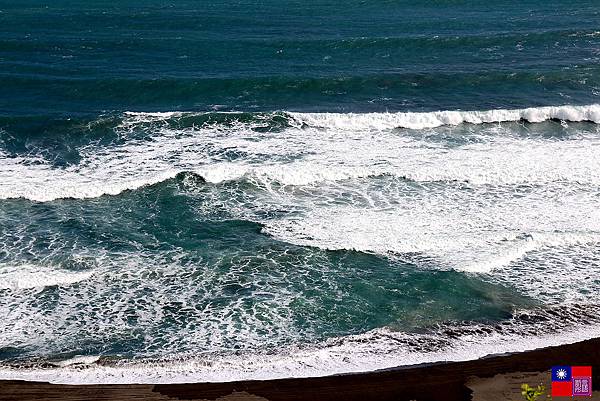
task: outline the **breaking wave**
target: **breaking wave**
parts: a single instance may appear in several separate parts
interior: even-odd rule
[[[583,136],[574,129],[563,138],[514,134],[514,127],[484,126],[459,138],[445,132],[413,133],[390,130],[399,127],[424,128],[449,124],[515,121],[523,119],[534,122],[550,119],[600,122],[600,105],[544,107],[518,110],[464,111],[448,111],[429,113],[322,114],[282,113],[271,114],[229,113],[127,113],[114,129],[119,139],[107,144],[87,143],[78,148],[78,163],[57,165],[45,155],[30,149],[26,154],[0,149],[0,199],[21,198],[44,202],[64,198],[92,198],[104,195],[112,195],[165,181],[185,171],[197,173],[211,184],[242,179],[263,185],[287,185],[298,186],[389,175],[417,182],[468,182],[475,185],[492,184],[540,184],[557,181],[596,185],[600,182],[596,173],[600,168],[596,145],[599,139],[595,130]]]
[[[574,122],[587,121],[600,124],[600,104],[581,106],[554,106],[519,109],[502,109],[482,111],[446,111],[407,113],[370,113],[360,114],[350,113],[346,114],[336,113],[289,113],[295,120],[310,126],[340,129],[388,129],[399,128],[418,129],[433,128],[446,125],[454,126],[465,123],[472,124],[478,124],[523,121],[535,123],[551,120],[558,120]]]
[[[368,129],[383,130],[398,128],[404,128],[416,130],[444,126],[456,126],[462,124],[486,124],[524,121],[532,123],[538,123],[550,120],[557,120],[571,122],[585,122],[600,123],[600,103],[589,105],[569,105],[536,107],[517,109],[474,110],[470,111],[452,110],[425,112],[386,112],[364,113],[329,113],[325,112],[313,113],[292,112],[258,113],[223,112],[126,112],[125,124],[147,123],[171,120],[179,120],[198,123],[225,124],[236,122],[252,123],[266,127],[273,126],[281,127],[290,126],[301,126],[333,129],[360,130]]]

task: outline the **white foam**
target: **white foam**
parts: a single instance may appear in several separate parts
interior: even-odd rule
[[[100,359],[100,357],[96,355],[88,356],[82,355],[78,355],[71,358],[54,363],[58,366],[65,368],[64,367],[76,366],[80,367],[83,365],[91,365],[97,363]]]
[[[241,262],[224,271],[214,264],[207,264],[191,252],[178,251],[154,253],[150,256],[143,253],[109,253],[104,256],[97,256],[93,275],[76,285],[60,284],[59,291],[53,292],[51,305],[41,301],[39,295],[21,288],[4,292],[0,313],[5,318],[0,327],[0,348],[10,347],[32,349],[39,355],[74,352],[96,344],[104,344],[102,352],[113,346],[113,338],[143,342],[143,347],[136,349],[136,357],[187,353],[223,352],[234,348],[243,351],[262,348],[282,340],[299,341],[307,334],[295,324],[289,304],[302,295],[290,293],[287,287],[269,282],[279,280],[287,281],[281,269],[259,273],[245,268],[242,258],[232,251],[226,255]],[[56,285],[57,277],[48,273],[37,276],[42,268],[31,267],[26,286]],[[248,292],[227,296],[228,287],[242,280]],[[60,255],[66,252],[76,253],[68,246],[63,250],[58,243],[52,250]],[[313,269],[300,262],[296,270]],[[84,249],[95,255],[101,255],[102,251]],[[47,280],[41,283],[37,280],[42,276]],[[74,281],[75,277],[69,276],[66,281]]]
[[[435,257],[442,268],[484,273],[509,265],[546,245],[553,232],[563,236],[598,235],[600,216],[595,189],[600,183],[600,137],[594,133],[561,137],[517,134],[502,126],[480,127],[472,132],[459,132],[460,142],[445,140],[447,132],[438,137],[435,132],[422,136],[386,130],[393,125],[380,125],[379,120],[423,118],[432,114],[380,114],[320,116],[327,129],[290,127],[280,132],[255,131],[253,123],[236,123],[176,129],[164,124],[143,125],[185,115],[181,113],[128,113],[119,131],[127,140],[108,146],[89,145],[80,150],[81,163],[66,167],[55,167],[42,158],[14,157],[0,153],[0,198],[22,197],[39,201],[49,201],[65,197],[84,198],[117,193],[172,178],[180,171],[195,171],[211,183],[245,180],[255,184],[255,188],[238,191],[236,186],[220,186],[217,191],[225,191],[228,198],[218,200],[219,209],[227,216],[260,222],[271,235],[291,243],[333,249],[353,249],[385,255],[392,253],[419,253]],[[488,121],[519,117],[535,121],[545,118],[596,119],[597,105],[474,112],[441,112],[448,121]],[[259,212],[271,209],[278,216],[281,210],[296,211],[286,216],[266,218]],[[215,203],[198,206],[199,213],[213,213]],[[372,131],[360,121],[370,121],[377,130]],[[310,117],[314,114],[294,114],[294,118]]]
[[[362,114],[348,113],[288,113],[300,122],[312,126],[328,128],[351,130],[362,129],[377,130],[398,128],[419,129],[432,128],[447,125],[457,125],[465,123],[474,124],[493,123],[524,120],[534,123],[554,119],[577,122],[584,121],[600,123],[600,104],[581,106],[555,106],[518,109],[502,109],[483,111],[454,111],[386,113],[366,113]]]
[[[570,328],[557,332],[537,335],[517,334],[507,335],[495,332],[488,334],[465,335],[450,341],[441,349],[411,351],[405,341],[413,336],[384,329],[374,330],[363,334],[330,340],[323,346],[307,349],[298,349],[276,355],[246,355],[238,357],[227,357],[219,359],[197,358],[158,362],[146,361],[111,365],[71,366],[44,369],[32,368],[25,369],[5,367],[0,368],[0,379],[39,381],[63,384],[126,384],[135,383],[144,384],[210,382],[222,382],[310,377],[363,372],[428,363],[472,360],[492,355],[526,351],[545,347],[561,345],[598,337],[600,333],[600,325],[589,325],[574,330]]]
[[[176,129],[160,123],[183,113],[129,113],[118,130],[125,140],[111,145],[90,144],[80,150],[80,163],[61,168],[40,157],[0,154],[0,198],[24,198],[39,201],[112,195],[169,179],[182,171],[198,172],[211,184],[245,181],[256,185],[202,185],[197,199],[194,180],[178,189],[190,196],[189,205],[197,207],[199,220],[219,209],[225,218],[238,218],[260,222],[268,233],[285,242],[331,249],[355,249],[394,258],[416,253],[435,260],[435,267],[483,274],[493,283],[506,283],[539,302],[553,304],[566,300],[585,303],[598,301],[597,285],[585,277],[600,274],[596,245],[600,237],[600,212],[597,189],[600,184],[600,139],[596,133],[559,137],[518,134],[503,126],[479,127],[473,132],[460,132],[462,143],[446,139],[434,131],[422,136],[389,128],[520,120],[539,121],[549,118],[598,121],[598,105],[499,111],[341,115],[291,114],[301,123],[277,132],[257,132],[247,123]],[[298,258],[292,273],[267,255],[261,255],[272,268],[263,277],[253,270],[246,272],[247,256],[220,277],[192,257],[167,252],[156,254],[104,255],[100,265],[110,267],[111,274],[76,272],[34,266],[0,267],[0,288],[13,290],[0,306],[0,315],[9,317],[11,323],[0,327],[0,347],[28,346],[40,354],[79,349],[81,338],[100,344],[108,335],[126,338],[138,328],[152,334],[174,300],[205,308],[194,311],[175,336],[144,338],[143,356],[152,355],[157,343],[164,354],[199,351],[209,356],[230,350],[232,342],[241,348],[244,357],[224,359],[195,356],[186,362],[151,365],[102,366],[92,359],[50,370],[2,370],[0,376],[70,382],[129,382],[218,381],[343,373],[442,360],[456,360],[577,340],[598,335],[596,326],[558,336],[532,337],[473,336],[442,351],[412,353],[398,345],[394,334],[382,329],[308,350],[288,350],[280,355],[247,357],[263,346],[305,340],[315,329],[298,330],[290,305],[303,294],[283,286],[268,286],[263,283],[300,283],[297,275],[305,275],[328,287],[331,272],[314,269],[315,261]],[[241,277],[254,279],[253,285],[270,296],[250,308],[243,305],[248,299],[240,296],[217,307],[209,301]],[[60,302],[48,313],[22,289],[48,286],[61,285]],[[541,254],[546,262],[522,264],[523,259]],[[138,295],[141,280],[153,297]],[[74,254],[70,247],[52,251]],[[81,288],[70,284],[85,281]]]
[[[275,165],[253,166],[221,163],[196,169],[195,172],[205,178],[207,182],[216,183],[246,179],[269,186],[273,183],[292,186],[300,186],[314,184],[329,181],[337,181],[383,175],[393,173],[387,169],[383,168],[361,167],[324,168],[322,166],[299,162],[282,165]]]
[[[475,204],[467,202],[447,203],[433,199],[407,199],[404,206],[391,209],[376,209],[368,207],[335,205],[315,207],[305,216],[266,222],[265,230],[276,237],[289,242],[329,249],[351,249],[382,254],[397,253],[418,253],[436,257],[441,266],[458,270],[485,273],[517,261],[532,251],[545,247],[562,247],[575,244],[592,244],[600,241],[600,229],[597,223],[600,216],[594,203],[582,204],[580,209],[563,210],[561,204],[534,195],[511,204],[511,213],[506,213],[504,205]],[[535,210],[539,210],[539,214],[527,215]],[[458,230],[457,227],[464,227],[464,231]],[[526,238],[517,238],[524,233]]]
[[[457,269],[472,272],[489,273],[499,268],[506,267],[525,257],[527,254],[545,247],[556,248],[577,245],[584,245],[600,243],[600,234],[560,233],[553,232],[551,233],[537,233],[530,235],[523,239],[510,241],[508,246],[500,247],[493,250],[494,255],[486,255],[482,258],[469,264],[459,265]]]
[[[72,272],[56,269],[28,264],[20,265],[0,265],[0,289],[7,289],[16,290],[34,288],[40,288],[52,286],[66,286],[89,279],[93,273],[91,272]]]
[[[184,113],[129,113],[117,129],[126,140],[113,146],[88,145],[80,149],[81,161],[76,165],[58,167],[38,156],[12,156],[0,150],[0,199],[23,198],[42,202],[63,198],[91,198],[106,194],[115,195],[127,190],[164,181],[183,171],[196,171],[212,183],[248,178],[269,186],[274,182],[286,185],[305,185],[327,181],[336,181],[387,174],[422,182],[435,181],[468,181],[473,184],[542,183],[560,180],[597,185],[599,180],[600,161],[597,136],[560,140],[542,138],[522,138],[498,127],[486,128],[461,146],[385,130],[404,120],[440,118],[436,113],[363,114],[291,114],[297,119],[314,120],[328,129],[289,127],[282,132],[257,132],[252,129],[261,123],[232,123],[227,126],[211,126],[176,129],[160,124],[150,128],[143,125],[149,121],[164,121]],[[536,121],[546,118],[568,118],[574,121],[585,119],[597,121],[599,105],[586,106],[567,106],[506,111],[464,112],[440,112],[447,121],[504,120],[516,115]],[[131,134],[139,130],[150,130],[143,139]],[[236,152],[242,156],[230,161],[227,152]]]

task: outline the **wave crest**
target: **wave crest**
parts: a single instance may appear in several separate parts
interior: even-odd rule
[[[525,121],[533,123],[537,123],[549,120],[559,120],[575,122],[587,121],[600,124],[600,104],[582,106],[559,106],[537,107],[522,109],[502,109],[482,111],[447,111],[425,112],[373,113],[358,114],[354,113],[343,114],[339,113],[289,113],[292,118],[301,123],[309,126],[350,130],[361,129],[375,129],[379,130],[399,128],[418,129],[433,128],[446,125],[453,126],[465,123],[476,124]]]
[[[54,164],[41,153],[14,154],[0,148],[0,199],[23,198],[41,202],[64,198],[88,198],[116,194],[165,181],[184,171],[196,172],[211,184],[244,179],[268,188],[272,185],[297,186],[389,175],[415,182],[468,182],[474,185],[489,184],[542,184],[556,181],[596,185],[598,181],[597,133],[580,136],[578,127],[573,137],[555,139],[542,136],[531,137],[493,126],[483,127],[475,133],[459,133],[449,138],[443,132],[424,135],[390,130],[399,127],[421,128],[466,122],[475,124],[506,121],[543,121],[549,119],[600,122],[600,105],[545,107],[514,110],[466,111],[444,111],[429,113],[380,113],[358,114],[306,113],[127,113],[113,130],[121,135],[117,142],[98,144],[93,141],[78,148],[78,162],[62,166]]]

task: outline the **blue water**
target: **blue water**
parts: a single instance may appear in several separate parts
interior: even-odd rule
[[[396,1],[353,1],[341,6],[336,2],[264,1],[211,2],[181,1],[122,1],[114,2],[87,1],[83,4],[57,0],[51,5],[36,1],[2,2],[0,51],[2,59],[0,110],[4,116],[41,115],[69,116],[127,110],[146,111],[199,110],[271,111],[276,110],[361,112],[378,111],[515,108],[543,105],[595,103],[598,95],[598,32],[600,21],[596,1],[504,2],[497,3],[440,1],[423,5]]]
[[[219,380],[309,375],[365,370],[444,359],[461,359],[596,336],[600,262],[600,15],[597,1],[457,2],[352,1],[348,2],[250,1],[96,1],[0,2],[0,376],[77,381],[75,373],[62,373],[68,363],[87,364],[86,381]],[[125,366],[128,372],[118,379],[105,366]]]

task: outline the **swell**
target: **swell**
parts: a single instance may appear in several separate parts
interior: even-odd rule
[[[169,68],[172,75],[189,77],[200,71],[202,77],[214,79],[223,78],[222,66],[211,65],[209,60],[222,58],[224,50],[237,60],[251,60],[261,66],[249,74],[247,63],[227,65],[229,78],[241,77],[251,75],[257,77],[275,76],[282,73],[291,77],[301,70],[311,76],[324,74],[334,61],[337,73],[352,74],[359,62],[361,72],[370,73],[393,70],[408,73],[417,71],[428,74],[449,71],[457,72],[469,65],[472,71],[479,70],[506,69],[505,57],[513,56],[518,59],[525,54],[537,53],[545,62],[544,67],[557,67],[571,65],[564,60],[581,57],[594,49],[594,42],[589,41],[598,35],[597,30],[584,27],[580,29],[567,29],[520,32],[478,32],[455,35],[435,34],[349,36],[342,38],[321,35],[301,39],[281,37],[267,38],[239,38],[235,40],[219,38],[178,38],[178,42],[186,46],[186,57],[208,59],[206,63],[189,66],[173,63],[167,56],[156,68]],[[35,77],[43,79],[89,79],[89,71],[51,62],[51,56],[44,53],[55,46],[58,39],[46,34],[39,40],[0,39],[0,50],[13,56],[4,63],[4,72],[17,77]],[[104,37],[90,47],[91,53],[81,53],[81,44],[77,41],[62,41],[61,51],[66,55],[91,62],[107,62],[93,57],[104,45],[114,51],[139,51],[143,48],[147,54],[168,53],[172,50],[172,41],[167,38],[153,40],[132,36],[125,38],[113,39]],[[113,64],[113,69],[95,72],[97,78],[109,78],[117,72],[120,78],[143,79],[138,69],[128,69],[127,65]],[[286,57],[284,62],[273,62],[273,55],[282,50],[286,54],[293,54],[293,62]],[[513,71],[525,71],[533,65],[526,59],[521,63],[510,66]],[[41,62],[31,63],[26,56],[32,52],[42,55]],[[456,60],[452,55],[461,52],[461,64],[456,65]],[[446,63],[434,62],[440,59],[447,59]],[[561,41],[565,46],[552,46]],[[371,62],[373,57],[379,59],[377,63]],[[298,66],[298,59],[306,61]]]
[[[90,77],[77,78],[42,76],[35,74],[13,74],[0,77],[0,86],[11,100],[10,93],[22,93],[20,97],[14,98],[11,105],[0,106],[0,113],[11,116],[16,109],[25,114],[55,114],[96,113],[108,110],[127,110],[132,104],[145,111],[182,110],[266,111],[280,108],[299,111],[380,111],[409,108],[419,111],[432,111],[436,108],[449,109],[457,107],[466,108],[526,107],[531,104],[548,105],[576,102],[582,104],[598,101],[595,94],[600,86],[598,64],[583,62],[567,70],[547,67],[522,71],[491,67],[453,72],[422,69],[418,72],[395,69],[391,72],[368,71],[358,76],[352,71],[332,74],[292,73],[277,76],[240,74],[235,76],[198,77],[182,76],[158,78]]]
[[[237,38],[236,43],[244,47],[259,46],[263,49],[272,47],[277,49],[284,48],[321,49],[325,48],[354,50],[364,48],[377,50],[391,48],[414,48],[423,53],[439,50],[446,50],[449,45],[458,48],[472,47],[477,49],[483,46],[498,45],[504,45],[514,47],[514,44],[525,38],[536,47],[556,40],[590,38],[600,36],[598,29],[591,27],[583,27],[579,29],[547,29],[539,31],[521,32],[499,32],[491,34],[487,31],[447,35],[425,35],[421,33],[407,34],[400,36],[390,35],[386,36],[348,37],[342,39],[325,36],[310,37],[301,39],[293,38],[271,38],[267,39]],[[168,39],[151,41],[144,38],[132,37],[115,39],[107,37],[101,41],[113,49],[134,50],[142,46],[151,51],[158,51],[170,43]],[[35,41],[23,41],[16,39],[0,39],[0,51],[13,52],[46,51],[53,42],[46,38]],[[190,39],[181,37],[180,41],[196,46],[221,46],[232,45],[230,40],[215,38],[196,38]],[[76,51],[79,49],[79,43],[75,41],[69,41],[65,43],[68,50]]]

